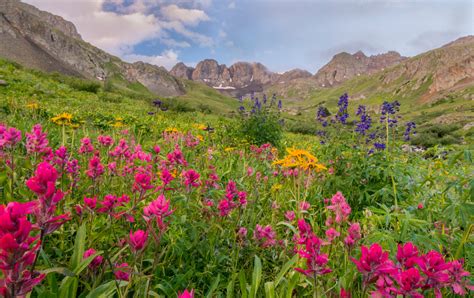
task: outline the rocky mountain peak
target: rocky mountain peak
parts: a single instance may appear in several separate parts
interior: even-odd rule
[[[225,94],[232,96],[239,96],[247,94],[250,92],[259,92],[263,91],[264,87],[280,82],[285,82],[297,79],[310,77],[313,75],[307,71],[299,69],[294,69],[281,74],[270,71],[266,66],[258,62],[237,62],[228,67],[224,64],[219,64],[215,59],[206,59],[199,62],[195,68],[189,67],[181,62],[177,64],[171,69],[170,74],[176,77],[189,79],[204,83]]]
[[[365,75],[369,75],[401,62],[407,58],[401,56],[398,52],[392,51],[382,54],[367,57],[362,51],[358,51],[352,55],[346,52],[342,52],[334,56],[330,62],[325,65],[315,74],[314,79],[320,87],[329,87],[343,82],[356,76]]]
[[[192,74],[194,70],[194,68],[186,66],[183,62],[179,62],[170,70],[170,74],[174,76],[174,77],[191,80],[192,78]]]

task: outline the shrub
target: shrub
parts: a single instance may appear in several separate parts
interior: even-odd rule
[[[444,145],[459,144],[461,141],[459,135],[455,132],[462,127],[456,124],[440,124],[436,125],[429,125],[422,127],[417,135],[412,139],[411,144],[418,146],[422,146],[426,148],[432,147],[440,144]]]
[[[240,131],[244,138],[251,144],[260,145],[267,143],[269,143],[275,146],[279,146],[283,135],[283,131],[282,126],[283,122],[280,118],[280,114],[279,110],[276,106],[276,100],[274,96],[270,102],[266,101],[266,97],[261,101],[257,98],[250,97],[250,102],[252,103],[250,111],[246,111],[243,105],[240,108],[240,115],[241,119],[240,126]],[[281,103],[277,106],[281,106]]]
[[[318,131],[315,125],[311,123],[300,121],[302,122],[296,122],[296,121],[286,125],[286,127],[288,131],[293,133],[311,135],[315,135]]]

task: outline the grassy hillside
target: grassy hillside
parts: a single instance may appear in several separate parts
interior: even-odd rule
[[[89,113],[98,113],[112,117],[119,111],[131,114],[146,114],[157,110],[152,104],[153,100],[160,99],[139,83],[131,83],[118,76],[111,79],[103,84],[96,81],[90,81],[62,75],[56,73],[48,74],[34,70],[26,69],[15,63],[0,59],[0,78],[8,82],[8,86],[0,87],[0,94],[3,100],[12,101],[19,105],[37,104],[39,108],[51,110],[63,110],[87,118]],[[229,113],[237,108],[237,101],[227,97],[204,85],[188,81],[185,84],[187,93],[182,96],[162,100],[169,110],[188,111],[193,111],[197,110],[218,115]],[[93,110],[84,110],[83,106],[94,107]]]

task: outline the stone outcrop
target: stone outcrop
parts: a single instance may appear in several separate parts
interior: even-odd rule
[[[192,74],[194,70],[194,68],[186,66],[184,63],[180,62],[181,63],[177,63],[170,71],[170,74],[174,76],[174,77],[191,80],[192,78]]]

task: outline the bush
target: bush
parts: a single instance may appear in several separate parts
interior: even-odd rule
[[[210,106],[203,104],[199,104],[198,109],[201,112],[205,114],[211,114],[212,112],[212,110]]]
[[[240,127],[240,131],[244,138],[251,144],[260,145],[268,143],[278,147],[279,146],[283,135],[282,122],[280,115],[279,110],[275,108],[275,98],[269,103],[265,100],[261,103],[258,98],[250,100],[254,102],[250,112],[247,112],[243,106],[240,108],[241,112],[240,114],[241,120]]]
[[[459,144],[461,141],[459,135],[455,132],[462,127],[456,124],[450,124],[446,125],[440,124],[438,125],[428,125],[421,128],[416,136],[414,136],[411,142],[412,145],[421,146],[427,148],[442,144],[443,145]]]
[[[95,81],[82,79],[80,78],[75,77],[67,76],[57,73],[52,73],[51,76],[52,79],[64,84],[65,84],[78,91],[83,91],[93,93],[97,93],[101,88],[101,84]]]
[[[318,131],[315,125],[311,123],[305,122],[291,122],[293,123],[287,125],[287,130],[290,132],[300,134],[311,135],[315,135]]]

